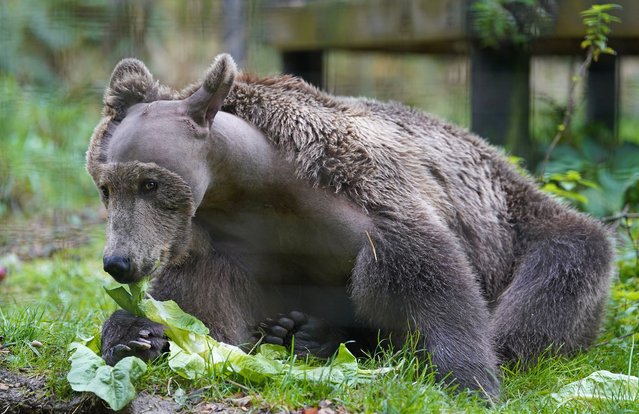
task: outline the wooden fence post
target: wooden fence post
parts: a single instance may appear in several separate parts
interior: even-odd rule
[[[512,48],[502,48],[497,51],[474,45],[471,50],[471,130],[495,144],[503,146],[514,155],[524,158],[529,168],[533,168],[539,159],[539,155],[531,141],[529,124],[530,98],[530,55],[524,51]]]
[[[321,89],[325,89],[324,74],[324,52],[321,50],[313,50],[309,51],[287,51],[282,53],[283,67],[283,72],[287,74],[298,76]]]
[[[605,130],[610,134],[609,136],[601,137],[603,143],[611,145],[615,143],[618,132],[615,127],[618,125],[619,107],[619,60],[618,56],[601,55],[597,62],[593,62],[589,69],[587,79],[586,89],[587,97],[587,122]]]

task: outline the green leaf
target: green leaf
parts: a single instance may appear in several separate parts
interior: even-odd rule
[[[574,400],[589,400],[636,401],[639,394],[639,378],[632,376],[613,373],[603,370],[594,372],[584,379],[568,384],[560,389],[558,393],[553,393],[552,397],[560,403],[560,406]]]
[[[198,319],[182,310],[177,303],[171,300],[167,301],[158,301],[152,298],[143,300],[140,306],[146,317],[158,323],[174,328],[206,336],[209,332],[208,328]]]
[[[259,353],[268,358],[275,359],[286,359],[289,355],[289,353],[285,347],[281,345],[269,344],[262,344],[259,348]]]
[[[121,308],[135,315],[140,317],[144,315],[144,312],[140,309],[139,304],[134,298],[128,290],[123,286],[118,286],[114,288],[110,288],[103,286],[106,292]]]
[[[107,365],[102,358],[80,343],[71,343],[70,348],[76,350],[70,357],[71,369],[67,377],[72,389],[76,391],[92,392],[105,401],[115,411],[120,410],[135,398],[136,392],[133,384],[146,370],[146,364],[137,357],[126,357],[112,367]]]
[[[86,346],[92,351],[96,354],[100,352],[101,346],[101,338],[99,333],[91,336],[85,336],[81,333],[79,331],[76,335],[77,339],[78,337],[79,342]]]
[[[139,306],[139,305],[144,298],[145,293],[149,286],[150,281],[150,277],[144,277],[139,281],[128,285],[130,290],[133,301]]]
[[[543,184],[542,189],[544,191],[550,193],[565,199],[575,201],[584,204],[588,204],[588,198],[581,194],[574,192],[565,190],[561,188],[554,182]]]
[[[147,285],[130,286],[131,293],[122,286],[106,290],[124,309],[135,311],[145,317],[166,327],[165,333],[170,339],[169,367],[180,376],[189,379],[211,376],[235,374],[251,382],[262,382],[285,375],[298,380],[353,384],[368,381],[375,375],[387,372],[392,368],[384,368],[376,370],[362,370],[358,368],[357,360],[342,343],[335,358],[326,366],[313,366],[290,360],[290,356],[284,347],[272,345],[262,345],[256,355],[248,354],[238,347],[220,342],[208,336],[208,328],[195,317],[186,313],[173,301],[158,301],[150,297],[143,299]],[[126,387],[115,381],[123,374],[113,368],[113,372],[109,371],[102,360],[89,352],[80,354],[93,364],[87,373],[74,371],[72,376],[83,375],[82,381],[74,382],[84,384],[94,377],[98,377],[109,385],[101,398],[115,400],[114,404],[118,404],[127,398],[131,398],[132,387]],[[126,393],[126,398],[115,398]]]
[[[602,52],[608,54],[612,55],[616,55],[616,51],[613,49],[609,47],[606,47],[606,48],[602,50]]]
[[[230,365],[233,371],[244,378],[250,381],[259,383],[264,382],[270,378],[274,378],[286,371],[286,366],[281,361],[277,360],[271,359],[260,353],[254,355],[245,354],[243,355],[236,355],[228,361],[233,364]]]
[[[606,42],[602,40],[599,40],[595,42],[596,45],[600,52],[601,51],[605,50],[607,47]]]
[[[180,348],[174,341],[169,341],[170,351],[169,362],[169,367],[180,376],[189,379],[195,379],[201,377],[206,371],[206,361],[198,353],[189,353]]]
[[[358,382],[358,365],[355,356],[348,350],[344,344],[340,344],[337,354],[332,363],[324,367],[318,367],[304,370],[300,370],[298,375],[303,374],[305,379],[312,379],[317,381],[322,380],[327,380],[334,383],[350,383],[354,384]]]
[[[74,390],[79,391],[85,391],[84,387],[95,377],[95,373],[99,367],[106,365],[104,360],[87,347],[79,343],[75,342],[69,345],[69,350],[76,350],[70,357],[71,365],[71,369],[67,376],[67,379]]]
[[[182,348],[192,353],[200,353],[206,350],[206,342],[198,337],[208,335],[209,331],[207,327],[200,321],[191,315],[186,313],[173,301],[158,301],[151,298],[141,301],[140,308],[144,316],[153,321],[161,324],[166,327],[165,334]]]

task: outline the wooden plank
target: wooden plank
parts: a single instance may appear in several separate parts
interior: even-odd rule
[[[390,1],[386,0],[351,1],[350,2],[338,1],[305,2],[301,7],[297,1],[290,6],[283,6],[278,3],[266,2],[264,8],[265,22],[264,33],[266,42],[282,50],[300,50],[333,48],[366,49],[384,49],[401,47],[425,39],[432,43],[450,42],[464,38],[466,30],[465,10],[466,0],[427,1],[411,0]]]
[[[263,31],[265,42],[281,50],[314,50],[335,48],[356,50],[411,51],[430,53],[468,53],[474,36],[470,25],[468,0],[378,0],[356,1],[331,0],[317,1],[297,1],[292,2],[266,1],[262,3],[265,26]],[[596,1],[590,0],[563,0],[558,2],[557,16],[551,30],[532,44],[532,52],[542,54],[578,54],[580,41],[586,33],[579,12],[586,9]],[[623,6],[623,10],[615,13],[622,18],[621,24],[613,24],[611,44],[625,54],[639,54],[639,0],[617,0],[614,2]]]

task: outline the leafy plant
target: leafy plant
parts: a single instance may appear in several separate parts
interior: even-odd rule
[[[73,343],[70,347],[74,352],[71,357],[71,369],[67,376],[69,382],[73,390],[78,391],[92,392],[105,401],[115,411],[122,409],[135,397],[136,393],[133,383],[146,371],[147,367],[143,361],[136,357],[128,357],[121,360],[113,367],[106,365],[105,361],[89,348],[79,343]]]
[[[597,143],[592,139],[587,139],[582,142],[581,148],[574,148],[568,145],[558,146],[547,163],[544,174],[541,179],[543,189],[547,190],[574,203],[577,207],[598,217],[604,217],[616,214],[627,205],[633,205],[630,201],[633,193],[639,191],[639,166],[636,162],[639,157],[639,146],[627,143],[611,150]]]
[[[588,9],[581,12],[583,22],[586,27],[586,34],[584,39],[581,44],[582,49],[586,49],[586,56],[572,77],[568,93],[568,99],[562,122],[557,127],[556,134],[547,149],[545,157],[542,163],[542,174],[553,150],[562,139],[571,126],[572,118],[576,103],[576,90],[578,85],[585,76],[593,61],[596,62],[601,54],[615,54],[616,52],[608,46],[607,42],[609,33],[611,32],[610,23],[620,22],[620,19],[610,14],[610,10],[620,9],[621,7],[615,4],[604,4],[602,5],[593,5]]]
[[[552,14],[554,7],[554,1],[524,0],[478,0],[473,3],[472,8],[474,29],[484,47],[497,48],[510,44],[521,46],[540,34],[548,28],[552,19]]]
[[[611,373],[610,371],[601,370],[593,373],[581,380],[573,382],[564,386],[557,393],[553,393],[552,397],[560,403],[560,406],[571,402],[595,400],[637,401],[639,397],[639,378],[629,375]]]
[[[208,328],[196,318],[182,311],[174,301],[157,301],[152,298],[144,298],[144,292],[148,284],[147,279],[129,286],[130,293],[123,285],[105,291],[125,309],[139,316],[143,316],[166,327],[165,333],[170,340],[169,367],[180,376],[190,380],[202,377],[237,375],[247,381],[260,383],[277,377],[286,376],[296,380],[342,384],[355,384],[368,381],[375,375],[389,372],[388,368],[368,369],[359,368],[356,359],[342,343],[336,355],[327,366],[314,366],[298,362],[286,352],[285,347],[267,344],[261,346],[257,354],[251,355],[235,346],[216,341],[208,335]],[[115,410],[121,409],[136,396],[132,382],[146,371],[146,365],[137,357],[126,357],[110,368],[94,351],[80,343],[74,342],[69,347],[75,351],[71,356],[72,366],[67,378],[73,390],[92,392],[104,400]]]
[[[542,190],[555,195],[561,198],[577,203],[582,206],[588,205],[588,198],[577,190],[581,188],[598,188],[597,184],[582,177],[580,171],[569,170],[568,171],[549,174],[543,177]]]
[[[600,54],[606,54],[615,55],[616,53],[612,48],[608,46],[608,36],[611,32],[610,23],[619,23],[622,21],[617,17],[610,14],[610,11],[621,9],[621,6],[616,4],[595,4],[588,9],[581,12],[582,20],[587,29],[585,38],[581,43],[581,48],[586,49],[594,61],[598,61]]]

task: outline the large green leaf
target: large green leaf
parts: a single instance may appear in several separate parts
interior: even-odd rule
[[[66,378],[74,391],[92,392],[105,401],[115,411],[120,410],[135,398],[136,392],[133,384],[146,370],[146,364],[137,357],[126,357],[112,367],[107,365],[104,360],[87,347],[79,343],[72,343],[70,348],[76,350],[71,356],[71,369]]]
[[[143,300],[140,306],[147,318],[172,328],[190,332],[201,335],[207,335],[209,332],[208,328],[199,320],[193,316],[185,312],[173,300],[165,301],[158,301],[152,298]]]
[[[138,316],[142,316],[143,314],[138,305],[134,300],[132,296],[126,288],[122,286],[120,286],[113,288],[108,288],[104,285],[104,289],[109,296],[123,309],[134,315]]]
[[[553,398],[563,405],[571,401],[596,400],[627,401],[639,401],[639,378],[632,376],[601,370],[593,373],[581,380],[566,385],[557,392],[552,394]]]
[[[199,354],[207,351],[208,344],[204,338],[208,335],[209,329],[200,321],[191,315],[186,313],[173,301],[157,301],[151,298],[143,300],[139,306],[142,311],[144,316],[153,321],[161,324],[165,326],[165,334],[178,345],[189,353]]]
[[[206,361],[198,353],[189,353],[185,351],[174,342],[169,340],[170,350],[169,367],[180,376],[189,379],[194,379],[202,376],[206,371]]]
[[[115,301],[130,312],[166,326],[165,333],[170,339],[169,367],[183,378],[193,379],[205,376],[225,376],[231,374],[239,376],[248,381],[258,383],[284,376],[303,381],[355,384],[368,381],[376,375],[388,372],[391,368],[368,370],[359,369],[356,359],[342,343],[335,358],[325,366],[314,366],[290,360],[284,347],[264,344],[256,354],[248,354],[238,347],[217,341],[208,335],[208,328],[195,317],[186,313],[173,301],[157,301],[152,298],[144,299],[146,285],[130,286],[131,293],[123,287],[106,290]],[[93,392],[108,403],[115,411],[123,407],[136,396],[133,383],[146,369],[146,365],[136,357],[125,358],[113,367],[107,366],[103,360],[89,348],[79,343],[72,343],[75,353],[71,356],[72,366],[67,378],[74,390]]]

